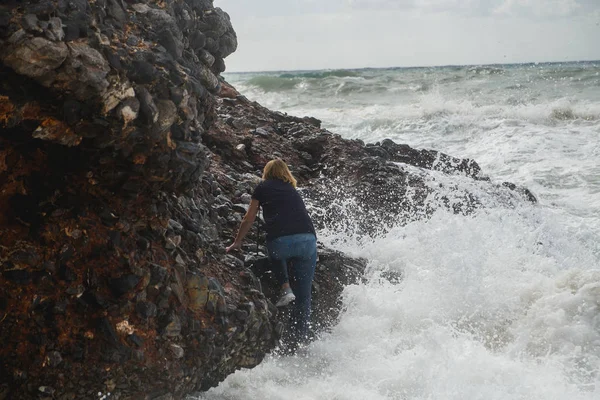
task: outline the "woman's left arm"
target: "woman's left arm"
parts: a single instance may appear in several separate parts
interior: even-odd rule
[[[246,213],[242,221],[234,242],[233,244],[226,248],[226,253],[237,249],[241,249],[242,242],[244,238],[250,229],[258,213],[259,207],[259,203],[257,199],[252,199],[250,203],[249,208]]]

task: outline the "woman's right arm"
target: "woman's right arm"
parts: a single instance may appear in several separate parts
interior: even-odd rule
[[[242,221],[234,242],[233,244],[227,247],[226,251],[229,252],[236,249],[241,249],[242,242],[244,238],[247,234],[251,227],[258,213],[259,207],[260,205],[257,199],[252,199],[250,203],[249,208],[244,217]]]

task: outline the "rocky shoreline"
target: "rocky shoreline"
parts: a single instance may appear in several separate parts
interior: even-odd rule
[[[434,151],[418,150],[388,141],[372,145],[346,140],[321,128],[319,120],[272,112],[239,94],[218,76],[225,70],[224,58],[236,49],[237,39],[227,14],[208,0],[72,0],[7,1],[0,5],[0,339],[0,399],[96,399],[109,393],[113,399],[181,399],[187,394],[214,386],[235,370],[256,366],[277,344],[285,328],[285,318],[273,305],[273,287],[265,276],[261,281],[242,255],[225,255],[224,248],[232,239],[265,162],[276,156],[283,157],[291,166],[312,205],[325,209],[332,200],[334,184],[356,199],[356,215],[344,216],[364,220],[361,230],[373,231],[372,215],[422,218],[430,211],[425,200],[434,190],[404,165],[485,180],[475,161],[457,159]],[[314,324],[323,330],[336,320],[342,287],[359,280],[366,263],[321,247],[314,291]],[[447,203],[456,212],[468,213],[479,205],[474,195],[465,192],[460,201]],[[535,201],[528,191],[515,187],[495,187],[490,183],[491,190],[514,190]],[[321,227],[337,214],[314,215]],[[247,253],[255,245],[247,242]]]

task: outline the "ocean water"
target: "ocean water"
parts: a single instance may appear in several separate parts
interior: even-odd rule
[[[344,289],[344,309],[336,326],[294,356],[269,355],[259,367],[234,373],[219,386],[201,395],[199,399],[336,399],[341,400],[436,399],[487,400],[528,399],[595,400],[600,399],[600,62],[581,63],[481,66],[226,74],[226,79],[248,97],[268,107],[299,116],[309,115],[322,119],[324,127],[343,136],[373,142],[387,138],[416,147],[434,149],[459,157],[474,158],[493,182],[510,181],[527,187],[539,198],[539,204],[520,203],[507,205],[486,192],[486,185],[463,178],[453,178],[458,187],[467,187],[481,196],[486,206],[469,217],[438,210],[431,218],[397,226],[375,239],[354,236],[351,221],[318,233],[322,242],[369,261],[365,282]],[[389,272],[400,272],[404,278],[397,283],[385,279]],[[352,208],[351,198],[344,204]]]

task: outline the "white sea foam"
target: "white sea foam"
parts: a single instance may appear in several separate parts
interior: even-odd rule
[[[467,217],[438,210],[432,217],[397,226],[378,238],[358,237],[352,220],[343,221],[320,232],[319,238],[330,246],[369,260],[365,282],[345,288],[342,315],[332,330],[293,357],[270,356],[255,369],[238,371],[218,387],[202,395],[201,399],[231,400],[238,399],[379,399],[591,400],[600,398],[600,119],[600,80],[596,64],[568,64],[508,67],[389,70],[299,76],[304,84],[291,90],[269,91],[247,84],[250,76],[238,75],[230,77],[246,95],[270,107],[298,115],[311,115],[322,119],[326,127],[345,136],[371,142],[388,138],[417,147],[438,149],[454,156],[474,158],[494,182],[510,181],[530,188],[541,201],[536,205],[491,193],[493,185],[454,177],[447,186],[476,192],[486,207]],[[400,283],[386,280],[390,271],[403,275]],[[350,198],[337,201],[335,207],[354,207]],[[342,83],[365,86],[346,91],[337,90]],[[442,174],[434,175],[435,183],[446,180]]]
[[[546,220],[546,211],[533,208],[513,209],[495,208],[467,218],[439,211],[429,220],[398,227],[375,241],[358,245],[347,236],[345,242],[336,242],[339,248],[370,259],[366,283],[347,287],[344,293],[344,314],[332,331],[294,357],[271,357],[254,370],[237,372],[217,388],[204,395],[206,399],[289,398],[318,399],[595,399],[600,393],[600,270],[594,269],[595,257],[558,225]],[[404,279],[395,285],[382,278],[387,270],[400,271]]]

